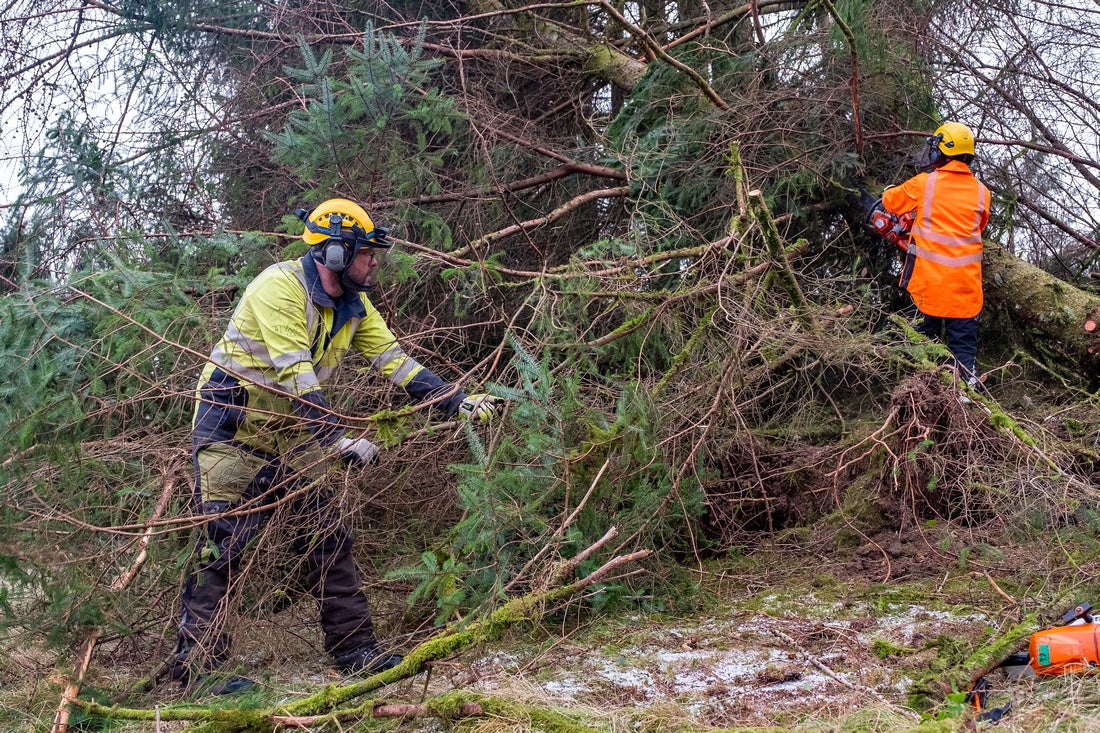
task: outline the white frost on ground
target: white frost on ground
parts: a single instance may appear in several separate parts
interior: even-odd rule
[[[871,634],[865,633],[860,636],[869,643],[875,638],[880,638],[902,646],[911,646],[921,641],[921,635],[928,629],[940,629],[957,625],[987,625],[992,622],[986,615],[975,613],[959,615],[911,604],[902,607],[899,603],[897,608],[888,607],[887,614],[881,618]]]
[[[588,647],[565,642],[534,651],[527,657],[490,650],[486,655],[469,661],[473,682],[467,688],[484,693],[514,693],[517,688],[536,690],[545,700],[564,707],[593,706],[603,711],[641,712],[656,705],[672,706],[700,722],[737,722],[743,724],[774,722],[777,712],[795,719],[824,710],[852,710],[883,699],[900,706],[912,681],[897,670],[897,659],[884,663],[872,653],[872,642],[879,638],[900,646],[916,645],[965,626],[989,625],[989,618],[975,613],[957,615],[912,604],[849,604],[829,610],[805,598],[806,606],[820,612],[809,618],[784,611],[779,617],[759,612],[742,612],[727,618],[704,617],[682,619],[653,632],[625,618],[609,632],[601,647]],[[778,598],[765,608],[785,608]]]

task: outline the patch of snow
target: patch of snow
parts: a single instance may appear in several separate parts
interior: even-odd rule
[[[699,720],[770,723],[767,711],[781,710],[795,716],[829,707],[854,709],[867,703],[867,686],[888,699],[904,705],[904,694],[914,682],[871,654],[871,641],[880,637],[907,646],[966,625],[991,623],[985,615],[974,613],[955,615],[914,604],[897,605],[885,614],[865,603],[843,605],[844,611],[817,621],[785,610],[781,617],[751,612],[683,619],[652,633],[632,622],[624,625],[620,637],[595,647],[551,647],[526,660],[523,656],[495,652],[471,664],[478,669],[476,688],[496,692],[518,686],[536,690],[563,705],[596,705],[605,710],[639,708],[666,703]]]

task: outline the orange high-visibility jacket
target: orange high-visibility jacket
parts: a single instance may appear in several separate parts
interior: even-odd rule
[[[990,194],[986,186],[975,178],[966,164],[952,160],[930,173],[920,173],[901,184],[884,190],[882,200],[884,208],[897,215],[916,210],[902,283],[907,288],[919,310],[926,315],[953,318],[968,318],[978,315],[983,305],[981,273],[982,246],[981,233],[989,220]]]

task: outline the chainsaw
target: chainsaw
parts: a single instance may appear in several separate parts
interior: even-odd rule
[[[1050,676],[1068,673],[1078,673],[1094,670],[1100,663],[1100,625],[1095,621],[1090,603],[1083,602],[1064,614],[1061,620],[1063,625],[1037,632],[1031,636],[1028,651],[1030,667],[1036,675]]]
[[[1031,674],[1038,676],[1051,676],[1092,672],[1100,668],[1100,625],[1093,616],[1091,603],[1083,602],[1063,614],[1060,625],[1038,631],[1030,636],[1028,650],[1011,655],[999,664],[1010,678]],[[966,699],[979,711],[978,718],[982,720],[998,720],[1011,708],[1011,702],[1000,708],[986,709],[985,702],[990,687],[984,676],[973,683]]]
[[[885,210],[881,199],[878,199],[868,213],[868,225],[888,241],[899,247],[902,251],[907,251],[910,233],[915,217],[915,211],[910,211],[899,216]]]
[[[845,189],[850,192],[858,194],[858,203],[865,213],[867,225],[885,239],[907,252],[911,229],[915,219],[915,210],[898,216],[886,210],[880,197],[876,198],[861,186]]]

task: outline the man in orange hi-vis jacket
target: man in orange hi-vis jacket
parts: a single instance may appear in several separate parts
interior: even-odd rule
[[[931,338],[940,338],[942,334],[960,369],[962,377],[973,385],[977,379],[978,318],[983,305],[982,276],[982,233],[988,221],[990,208],[990,191],[972,173],[969,166],[974,157],[974,136],[967,126],[958,122],[945,122],[928,139],[926,169],[903,183],[886,189],[882,197],[883,207],[894,215],[915,212],[900,283],[906,287],[923,319],[915,328]]]

